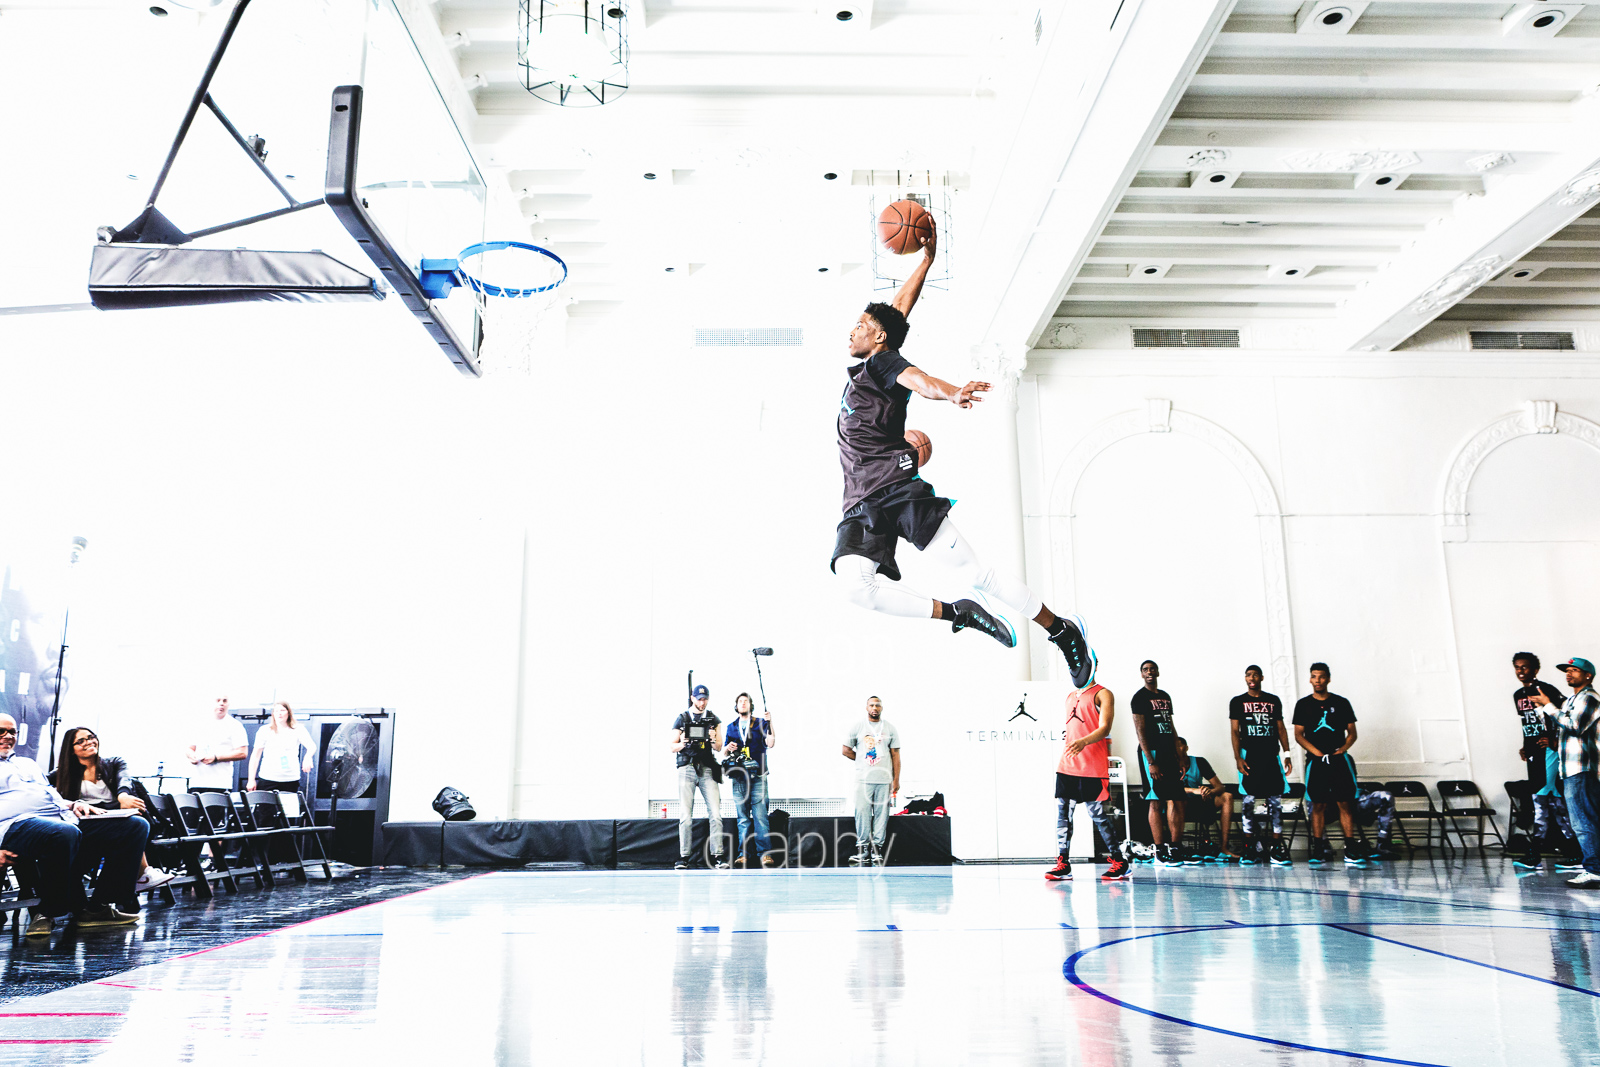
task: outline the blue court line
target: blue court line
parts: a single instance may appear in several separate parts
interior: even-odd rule
[[[1448,907],[1520,914],[1528,914],[1600,922],[1600,916],[1568,912],[1555,909],[1533,907],[1515,908],[1455,901],[1419,899],[1398,895],[1324,889],[1303,889],[1291,887],[1226,885],[1204,882],[1175,882],[1153,883],[1141,879],[1133,884],[1156,884],[1175,887],[1210,889],[1233,893],[1244,892],[1267,892],[1306,896],[1328,896],[1349,899],[1374,900],[1437,907]]]
[[[1391,944],[1441,956],[1445,958],[1536,981],[1599,998],[1600,992],[1562,982],[1459,956],[1433,949],[1383,937],[1335,923],[1327,923],[1329,927],[1360,936]]]
[[[1064,977],[1081,991],[1116,1006],[1168,1022],[1218,1034],[1301,1051],[1312,1051],[1353,1059],[1401,1065],[1405,1067],[1449,1067],[1447,1065],[1385,1057],[1372,1054],[1322,1047],[1221,1028],[1174,1016],[1129,1003],[1112,996],[1086,983],[1077,972],[1077,962],[1088,953],[1115,945],[1153,937],[1168,936],[1186,931],[1166,931],[1110,941],[1079,951],[1067,959],[1063,966]],[[1211,927],[1212,930],[1237,928],[1233,927]]]

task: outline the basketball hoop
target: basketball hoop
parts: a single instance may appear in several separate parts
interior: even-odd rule
[[[458,286],[466,286],[477,304],[480,338],[478,346],[480,363],[486,375],[510,372],[531,375],[533,352],[542,346],[541,335],[552,331],[557,322],[553,311],[565,308],[566,300],[561,288],[569,274],[566,263],[554,253],[539,246],[517,241],[490,241],[470,245],[451,260],[423,260],[421,277],[426,292],[439,299]]]

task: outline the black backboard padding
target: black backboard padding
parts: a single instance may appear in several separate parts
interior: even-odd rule
[[[99,309],[150,308],[233,302],[312,302],[382,299],[385,293],[378,281],[320,251],[274,251],[243,249],[215,249],[144,244],[101,243],[93,247],[89,288],[91,302]]]

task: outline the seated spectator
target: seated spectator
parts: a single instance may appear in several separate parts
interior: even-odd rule
[[[259,787],[267,791],[299,792],[300,777],[313,769],[312,757],[315,747],[307,728],[296,723],[293,712],[288,703],[280,701],[274,705],[270,721],[258,728],[247,774],[247,790],[254,791]]]
[[[139,860],[149,835],[149,824],[136,815],[124,818],[94,817],[98,809],[79,801],[67,801],[53,788],[34,760],[16,755],[17,725],[13,717],[0,713],[0,865],[31,860],[40,906],[33,911],[27,937],[49,936],[56,918],[69,917],[81,928],[124,925],[136,922],[137,916],[118,909],[113,901],[133,899]],[[83,878],[97,865],[101,865],[92,901],[86,897]]]
[[[1373,860],[1390,860],[1398,858],[1398,853],[1391,848],[1391,838],[1395,817],[1395,804],[1392,794],[1385,790],[1367,790],[1358,784],[1357,821],[1363,827],[1376,825],[1377,833],[1375,849],[1368,849],[1368,859]]]
[[[1180,736],[1176,739],[1179,770],[1185,793],[1201,804],[1208,804],[1220,814],[1220,841],[1223,852],[1234,857],[1238,855],[1230,846],[1229,839],[1234,798],[1216,775],[1208,760],[1203,757],[1191,757],[1186,739]]]
[[[106,811],[130,809],[143,815],[147,809],[148,796],[140,783],[127,773],[125,761],[119,757],[100,757],[98,736],[86,727],[70,728],[64,735],[55,771],[50,777],[50,782],[66,801],[81,801],[97,809]],[[173,875],[157,868],[151,869],[146,858],[141,855],[139,876],[136,882],[136,893],[156,887],[172,879]]]

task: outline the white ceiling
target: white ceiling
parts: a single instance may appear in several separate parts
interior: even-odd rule
[[[950,176],[957,189],[951,231],[955,285],[979,339],[1031,344],[1054,322],[1256,327],[1283,344],[1392,349],[1435,319],[1508,324],[1595,320],[1600,310],[1600,4],[1417,1],[1349,3],[1349,33],[1296,31],[1301,0],[840,0],[863,11],[847,25],[832,16],[835,5],[757,0],[629,0],[630,91],[604,108],[565,109],[536,100],[518,84],[515,0],[398,0],[501,194],[499,225],[553,247],[573,265],[574,313],[608,314],[632,299],[642,276],[670,267],[749,275],[772,270],[828,271],[860,289],[871,281],[870,182],[913,173]],[[176,81],[193,82],[227,5],[199,16],[175,9],[157,40],[180,50],[160,73],[164,94],[140,142],[165,143]],[[74,27],[99,10],[144,19],[151,0],[0,0],[0,26]],[[1515,23],[1533,8],[1573,16],[1556,34],[1516,33]],[[256,0],[249,19],[271,19],[275,0]],[[98,222],[126,222],[120,202]],[[126,91],[142,91],[136,68]]]

